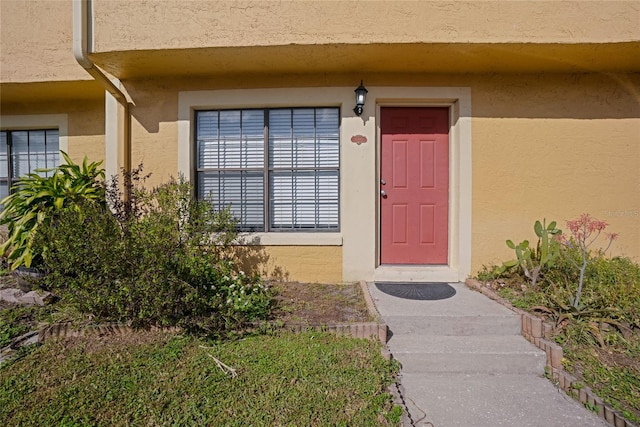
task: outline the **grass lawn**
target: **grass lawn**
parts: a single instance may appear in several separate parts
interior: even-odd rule
[[[289,425],[302,426],[364,426],[397,425],[400,414],[399,408],[394,408],[385,387],[393,380],[394,365],[381,357],[379,343],[339,337],[323,333],[290,334],[286,333],[248,337],[237,341],[217,342],[161,332],[143,332],[98,338],[80,338],[48,342],[16,362],[0,368],[0,425],[40,426],[45,425],[68,426],[180,425],[235,426]],[[233,378],[218,367],[213,357],[235,369],[237,376]]]
[[[318,332],[299,334],[276,332],[223,342],[173,333],[140,331],[123,335],[96,336],[45,342],[42,346],[30,347],[19,360],[0,365],[0,425],[43,426],[87,426],[162,425],[185,426],[393,426],[399,424],[401,409],[393,405],[387,386],[394,380],[397,364],[383,360],[378,342],[345,338]],[[288,321],[327,324],[369,320],[359,287],[355,285],[283,284],[275,285],[278,297],[275,317]],[[56,306],[26,308],[5,304],[0,306],[0,337],[6,345],[13,337],[55,320],[73,320],[73,315]],[[233,377],[219,368],[214,358],[235,369],[237,376]]]

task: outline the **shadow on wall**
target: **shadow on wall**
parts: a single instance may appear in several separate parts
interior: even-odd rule
[[[288,271],[270,261],[271,257],[266,251],[264,247],[260,245],[260,240],[257,236],[250,239],[242,237],[237,240],[237,245],[232,248],[233,255],[240,269],[250,276],[255,274],[259,275],[265,279],[284,282],[289,280],[290,275]]]
[[[640,80],[637,73],[540,73],[528,73],[440,74],[400,73],[371,73],[368,86],[396,86],[400,80],[403,86],[428,87],[432,86],[453,87],[470,87],[472,91],[474,118],[578,119],[619,119],[636,118],[640,110]],[[353,76],[346,73],[337,73],[329,75],[310,74],[306,75],[262,75],[256,84],[252,84],[256,77],[247,76],[243,81],[238,75],[198,79],[174,77],[164,77],[130,80],[125,83],[136,104],[132,110],[133,120],[148,133],[159,133],[162,123],[175,123],[178,119],[178,95],[180,91],[290,87],[316,87],[320,84],[345,87],[352,91]]]

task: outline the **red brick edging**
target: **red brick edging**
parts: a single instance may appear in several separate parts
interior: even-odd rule
[[[360,322],[356,323],[331,325],[318,325],[296,324],[285,324],[283,329],[298,333],[311,330],[314,331],[319,331],[337,334],[343,336],[349,336],[355,338],[378,339],[384,343],[386,343],[387,328],[385,324],[376,322]]]
[[[551,341],[552,333],[554,327],[551,323],[545,322],[536,316],[526,312],[513,306],[505,299],[501,297],[493,290],[485,286],[477,280],[472,278],[465,280],[466,285],[472,289],[476,290],[495,301],[510,309],[521,316],[521,333],[523,337],[546,353],[547,357],[546,366],[549,378],[558,388],[563,390],[570,396],[578,400],[583,404],[588,404],[593,408],[597,409],[598,416],[608,422],[612,427],[639,427],[625,419],[620,413],[607,404],[589,388],[585,386],[572,375],[565,371],[562,366],[563,352],[562,347]]]

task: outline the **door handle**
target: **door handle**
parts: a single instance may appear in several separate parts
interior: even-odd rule
[[[387,196],[387,193],[383,190],[381,190],[380,195],[384,198],[388,197]]]
[[[382,179],[381,179],[380,183],[382,184],[380,185],[386,185],[386,180]]]

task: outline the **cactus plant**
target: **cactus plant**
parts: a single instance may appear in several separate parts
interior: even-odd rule
[[[538,239],[536,247],[532,249],[528,240],[523,241],[517,245],[511,240],[506,240],[506,245],[511,249],[515,250],[516,258],[505,262],[501,266],[497,268],[496,273],[501,274],[507,270],[519,266],[522,268],[524,274],[530,281],[532,287],[535,287],[542,271],[546,268],[552,265],[560,253],[560,244],[552,237],[556,235],[561,235],[561,230],[556,228],[556,222],[552,221],[547,226],[545,218],[542,223],[537,220],[534,225],[534,231]]]

